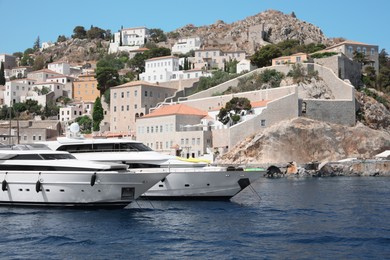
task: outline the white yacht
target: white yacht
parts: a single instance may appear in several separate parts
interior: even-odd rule
[[[46,145],[52,150],[69,152],[79,159],[97,161],[111,162],[127,164],[131,168],[162,168],[169,169],[170,174],[151,188],[143,195],[151,198],[183,198],[187,199],[192,198],[205,198],[218,199],[222,198],[226,199],[231,197],[256,180],[264,174],[266,170],[260,169],[255,169],[247,170],[240,168],[229,167],[211,166],[204,162],[195,162],[159,153],[152,150],[141,142],[122,138],[93,138],[87,139],[78,133],[78,127],[75,123],[70,126],[71,130],[71,134],[66,137],[61,137],[54,141],[39,142]]]
[[[17,145],[15,146],[0,146],[0,181],[2,185],[0,193],[0,205],[17,206],[42,206],[100,208],[123,208],[136,199],[159,181],[169,174],[169,170],[159,169],[128,171],[128,165],[77,160],[74,156],[66,152],[53,151],[47,148],[37,147],[33,145]]]

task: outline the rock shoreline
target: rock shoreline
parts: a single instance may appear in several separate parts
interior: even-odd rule
[[[268,167],[265,176],[269,178],[292,177],[322,177],[345,176],[390,176],[390,160],[362,159],[353,159],[353,160],[333,162],[318,163],[316,162],[307,164],[299,165],[294,162],[290,162],[285,166],[272,165]]]

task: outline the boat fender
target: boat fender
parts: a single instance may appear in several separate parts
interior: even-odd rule
[[[39,180],[36,182],[36,186],[35,189],[36,187],[36,191],[38,194],[41,190],[41,182]]]
[[[2,191],[4,191],[8,190],[7,187],[7,181],[4,179],[2,182]]]
[[[242,190],[248,186],[250,185],[250,181],[249,178],[242,178],[238,180],[238,183],[241,189]]]
[[[96,172],[91,176],[91,178],[90,185],[93,186],[95,185],[97,175]]]

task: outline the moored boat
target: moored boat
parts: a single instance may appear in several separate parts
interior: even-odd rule
[[[77,160],[74,156],[66,152],[60,152],[29,145],[20,145],[16,146],[0,146],[0,181],[2,185],[0,192],[0,205],[17,206],[43,206],[97,208],[124,208],[155,184],[169,174],[168,170],[145,169],[134,171],[128,171],[128,165]]]

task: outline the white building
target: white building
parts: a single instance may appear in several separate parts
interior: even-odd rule
[[[84,110],[81,104],[77,105],[76,105],[64,107],[60,108],[59,115],[59,120],[62,122],[67,122],[75,119],[78,117],[82,116]]]
[[[195,50],[194,67],[198,69],[207,69],[205,70],[214,69],[225,69],[225,62],[235,60],[239,62],[245,59],[246,55],[245,51],[239,51],[223,52],[222,50],[215,48],[207,49]]]
[[[31,72],[27,74],[27,78],[32,79],[34,79],[39,82],[46,82],[48,78],[53,77],[59,76],[63,76],[63,74],[58,73],[54,71],[47,69],[41,69],[43,70],[35,71]]]
[[[165,57],[160,57],[149,59],[145,61],[145,72],[140,74],[140,80],[154,83],[159,82],[165,82],[170,81],[173,77],[174,72],[179,71],[179,58],[174,56],[163,56]]]
[[[149,30],[145,27],[137,27],[133,28],[122,29],[118,32],[114,34],[114,38],[112,42],[110,42],[109,51],[107,52],[111,53],[114,53],[122,51],[130,51],[138,49],[144,45],[146,41],[149,37]]]
[[[70,75],[70,64],[65,62],[55,62],[48,64],[48,69],[57,73],[65,75]]]
[[[21,96],[26,96],[29,91],[31,91],[36,80],[30,79],[23,79],[19,80],[7,81],[5,85],[4,102],[7,106],[11,106],[16,103],[20,103],[21,101]]]
[[[200,49],[202,43],[199,37],[193,37],[191,38],[184,38],[177,40],[179,41],[175,43],[172,48],[172,53],[180,53],[184,54],[187,53],[192,50],[196,50]]]
[[[236,66],[236,71],[238,74],[244,72],[244,71],[249,72],[257,68],[256,66],[252,65],[250,60],[246,59],[242,59]]]
[[[139,75],[141,81],[144,81],[154,83],[173,81],[177,80],[192,79],[196,79],[202,76],[210,76],[211,74],[201,70],[202,69],[193,69],[184,71],[179,69],[179,58],[174,56],[163,56],[165,57],[160,57],[149,59],[145,61],[145,72]]]

